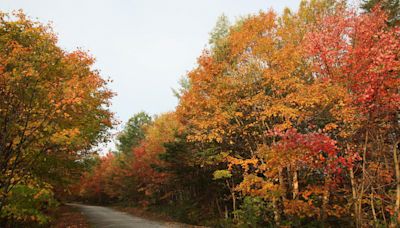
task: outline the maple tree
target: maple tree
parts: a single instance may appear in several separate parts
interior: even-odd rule
[[[387,14],[376,7],[372,12],[360,15],[347,10],[340,11],[335,15],[324,19],[309,37],[310,54],[316,59],[315,63],[319,77],[326,78],[336,84],[340,84],[349,91],[351,97],[345,105],[355,108],[357,112],[355,116],[362,121],[350,139],[346,143],[349,150],[360,154],[362,161],[360,165],[361,172],[354,174],[354,169],[350,169],[355,218],[358,226],[363,223],[363,215],[367,213],[362,202],[366,196],[370,198],[369,210],[376,224],[379,217],[386,222],[387,215],[384,210],[391,211],[392,215],[398,216],[400,203],[400,186],[393,183],[393,169],[397,184],[400,177],[397,150],[399,142],[399,132],[398,111],[400,106],[398,89],[400,85],[399,74],[399,30],[397,26],[390,27],[387,23]],[[396,197],[386,196],[388,185],[396,186]],[[384,197],[395,202],[390,210],[382,202]],[[377,215],[376,210],[378,206],[374,200],[380,201],[382,213]],[[375,175],[367,170],[376,170]],[[393,160],[392,164],[387,159]],[[377,169],[381,165],[385,166]]]
[[[0,145],[0,203],[1,217],[6,216],[5,211],[13,187],[22,185],[31,181],[64,184],[63,178],[54,178],[72,176],[71,170],[80,166],[76,161],[90,151],[91,147],[106,140],[108,134],[107,130],[112,126],[112,113],[108,110],[109,100],[113,94],[106,86],[107,80],[102,79],[97,71],[92,69],[94,59],[84,51],[65,52],[56,45],[57,39],[51,28],[29,19],[21,12],[17,12],[11,15],[0,13]]]

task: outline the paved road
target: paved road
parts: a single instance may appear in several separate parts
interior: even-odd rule
[[[126,213],[117,211],[106,207],[96,206],[91,206],[79,204],[67,204],[77,208],[88,218],[88,222],[96,228],[110,228],[114,227],[123,228],[153,228],[176,227],[182,227],[182,226],[171,224],[162,223],[148,220],[130,215]]]

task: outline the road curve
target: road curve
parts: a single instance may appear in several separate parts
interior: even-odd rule
[[[106,207],[96,206],[91,206],[73,203],[67,205],[75,207],[81,211],[83,215],[87,217],[88,221],[93,227],[98,228],[110,228],[114,227],[123,228],[150,228],[179,227],[184,227],[177,225],[164,223],[153,221],[148,220],[130,215],[126,213],[117,211]]]

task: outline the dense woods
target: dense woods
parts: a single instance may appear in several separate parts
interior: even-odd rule
[[[159,115],[150,121],[135,122],[135,128],[129,122],[119,136],[119,150],[99,159],[97,164],[82,180],[81,197],[99,202],[122,202],[164,212],[186,223],[223,227],[312,226],[346,227],[397,226],[399,222],[400,192],[400,171],[398,162],[400,89],[399,66],[400,36],[398,24],[398,4],[384,1],[365,1],[362,11],[348,7],[344,1],[315,0],[302,1],[297,12],[287,9],[279,15],[272,10],[245,17],[231,25],[226,17],[222,16],[211,34],[210,45],[198,58],[198,66],[181,80],[182,87],[175,92],[180,102],[174,112]],[[138,120],[142,113],[132,117]]]
[[[115,122],[108,108],[112,92],[106,87],[107,83],[92,67],[93,58],[83,51],[65,52],[56,46],[56,38],[50,28],[31,21],[21,13],[0,16],[0,157],[0,210],[4,223],[34,221],[45,224],[47,210],[66,198],[97,204],[124,204],[166,214],[181,222],[214,227],[397,227],[400,223],[400,169],[399,165],[400,135],[400,52],[399,1],[375,0],[364,1],[359,9],[349,7],[346,1],[324,0],[302,0],[296,12],[286,8],[283,12],[267,11],[244,17],[232,24],[222,15],[210,35],[209,45],[198,58],[196,67],[180,80],[181,87],[173,91],[180,102],[175,110],[152,117],[144,112],[135,114],[118,134],[116,149],[103,156],[94,153],[92,147],[107,139],[109,129]]]

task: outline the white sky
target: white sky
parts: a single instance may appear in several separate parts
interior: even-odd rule
[[[112,0],[0,0],[0,10],[8,12],[18,9],[22,9],[31,17],[45,23],[51,21],[54,29],[59,38],[59,45],[66,50],[73,50],[79,47],[89,51],[97,60],[95,67],[100,70],[102,76],[111,78],[113,82],[109,87],[118,94],[113,100],[112,110],[120,121],[124,122],[136,112],[145,111],[153,115],[173,110],[177,103],[177,99],[172,95],[171,88],[176,88],[178,79],[188,71],[194,68],[197,58],[208,43],[209,33],[213,28],[218,17],[224,13],[233,21],[240,16],[272,8],[280,13],[286,5],[295,10],[301,0]]]

